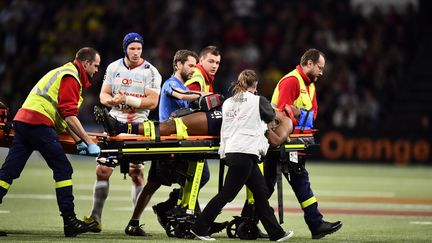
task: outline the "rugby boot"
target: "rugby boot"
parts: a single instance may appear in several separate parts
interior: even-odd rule
[[[100,233],[102,230],[102,226],[101,222],[96,221],[92,216],[84,216],[83,221],[88,224],[93,223],[91,222],[96,222],[97,224],[97,225],[93,230],[92,228],[91,232],[96,233]]]
[[[147,236],[151,236],[151,235],[145,232],[143,228],[142,229],[143,224],[141,225],[133,225],[133,223],[129,222],[125,229],[125,234],[132,236],[141,236],[145,237]]]
[[[97,227],[97,223],[98,222],[94,221],[88,224],[76,218],[76,216],[72,215],[71,216],[65,217],[64,220],[64,233],[66,237],[75,237],[79,234],[88,232],[92,230]]]
[[[7,233],[3,231],[0,231],[0,236],[7,236]]]
[[[97,123],[101,124],[103,127],[106,133],[110,136],[115,136],[119,134],[119,123],[116,119],[109,115],[109,114],[108,110],[104,107],[102,108],[98,106],[94,106],[94,113]]]
[[[312,231],[312,239],[320,239],[324,237],[329,234],[331,234],[339,230],[342,226],[343,225],[341,221],[331,222],[324,221],[316,228],[317,229]]]

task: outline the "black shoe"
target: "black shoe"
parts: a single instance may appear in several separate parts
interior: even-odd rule
[[[161,226],[165,229],[168,222],[168,218],[166,212],[162,211],[158,205],[154,205],[152,208],[154,213],[157,215],[157,219]]]
[[[94,113],[97,123],[102,124],[102,125],[109,136],[115,136],[119,134],[120,133],[118,130],[119,123],[116,119],[109,115],[109,114],[108,110],[104,107],[102,108],[98,106],[94,106]]]
[[[74,216],[69,216],[68,218],[64,219],[64,233],[66,237],[74,237],[78,235],[79,234],[91,231],[97,227],[97,223],[98,222],[94,221],[88,224],[78,219]]]
[[[7,236],[7,233],[3,231],[0,231],[0,237],[3,236]]]
[[[211,235],[215,233],[217,233],[227,228],[227,227],[229,223],[229,221],[224,221],[226,222],[218,223],[216,222],[212,223],[212,224],[209,230],[209,235]]]
[[[261,231],[261,230],[258,226],[258,238],[269,238],[269,235]]]
[[[142,225],[134,226],[128,224],[125,229],[125,234],[132,236],[141,236],[145,237],[147,236],[151,236],[151,235],[147,233],[143,230]]]
[[[313,231],[312,232],[312,239],[320,239],[324,237],[329,234],[331,234],[339,230],[342,226],[343,225],[341,221],[331,222],[323,221],[321,225],[317,227],[317,229]]]

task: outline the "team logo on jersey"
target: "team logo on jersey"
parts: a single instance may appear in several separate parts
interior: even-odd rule
[[[122,81],[122,85],[131,85],[132,84],[132,80],[130,79],[123,79]]]

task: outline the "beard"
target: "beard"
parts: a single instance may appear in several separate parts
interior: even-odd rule
[[[307,73],[306,76],[312,81],[310,82],[314,82],[314,83],[318,80],[318,76],[312,75],[311,73]]]
[[[184,81],[186,81],[191,78],[192,74],[187,74],[186,72],[182,71],[180,74],[180,75]]]

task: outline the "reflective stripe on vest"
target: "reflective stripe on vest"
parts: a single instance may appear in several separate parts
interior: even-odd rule
[[[187,86],[191,84],[196,82],[199,83],[200,87],[200,91],[203,92],[210,92],[210,85],[207,84],[203,75],[199,69],[195,69],[195,70],[191,78],[185,82],[185,86]]]
[[[315,91],[315,86],[313,82],[309,86],[309,93],[303,79],[297,69],[295,69],[289,73],[282,78],[278,83],[274,91],[271,102],[274,107],[277,107],[279,99],[279,85],[281,81],[288,77],[292,77],[293,76],[298,80],[300,88],[300,93],[298,98],[294,101],[293,105],[297,106],[298,108],[303,109],[310,110],[312,107],[312,101]]]
[[[65,75],[71,75],[77,80],[80,87],[80,96],[78,104],[79,108],[83,99],[81,95],[82,90],[82,86],[80,80],[78,76],[78,71],[72,63],[68,63],[60,67],[52,70],[42,77],[34,87],[25,101],[22,107],[28,109],[34,110],[44,115],[50,119],[54,125],[57,131],[63,131],[67,126],[67,124],[61,116],[57,108],[58,104],[58,97],[61,80]]]

